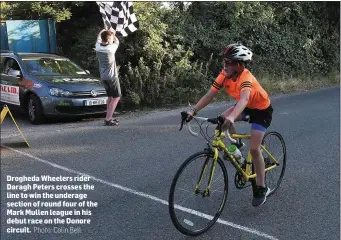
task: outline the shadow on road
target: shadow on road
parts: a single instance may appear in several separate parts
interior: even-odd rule
[[[7,143],[6,146],[9,147],[13,148],[14,149],[25,149],[29,148],[25,142],[13,142],[11,143]]]

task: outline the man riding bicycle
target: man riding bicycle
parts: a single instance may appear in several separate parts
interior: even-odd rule
[[[265,166],[263,157],[261,151],[261,143],[267,128],[271,125],[273,109],[270,102],[269,96],[249,70],[245,67],[252,59],[252,52],[247,48],[240,44],[229,44],[222,54],[223,60],[223,69],[214,82],[210,89],[188,113],[190,116],[194,116],[202,109],[207,106],[218,93],[221,88],[224,88],[226,92],[234,98],[237,102],[234,106],[228,109],[222,114],[225,118],[224,127],[229,129],[230,134],[235,134],[234,121],[249,121],[251,124],[250,152],[255,169],[256,175],[256,183],[253,187],[253,198],[252,205],[256,207],[261,205],[265,202],[270,190],[265,184]],[[236,146],[241,149],[244,145],[241,143]],[[189,116],[188,120],[192,119]]]

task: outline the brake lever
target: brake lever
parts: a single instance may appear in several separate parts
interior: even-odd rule
[[[218,116],[217,119],[218,124],[219,136],[221,135],[222,131],[222,125],[223,125],[225,121],[225,117],[221,116]]]
[[[181,122],[181,125],[179,131],[181,131],[183,127],[184,121],[183,119]]]
[[[181,113],[181,126],[179,130],[180,132],[182,130],[184,122],[185,122],[188,116],[188,113],[184,111],[182,112]]]

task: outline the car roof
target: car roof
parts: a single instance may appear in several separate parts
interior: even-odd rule
[[[4,56],[16,56],[22,59],[39,58],[55,58],[68,60],[68,58],[59,55],[48,53],[34,53],[16,52],[18,53],[10,52],[1,52],[1,55]]]
[[[53,58],[66,59],[68,58],[59,55],[47,53],[17,53],[17,55],[21,58]]]

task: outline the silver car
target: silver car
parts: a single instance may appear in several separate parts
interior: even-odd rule
[[[1,104],[7,104],[10,108],[20,108],[26,112],[31,123],[36,124],[43,123],[46,117],[65,116],[84,116],[104,113],[106,110],[107,97],[106,92],[100,80],[94,77],[87,71],[78,66],[67,58],[58,55],[41,53],[15,53],[7,51],[2,51],[0,64],[1,78]]]

